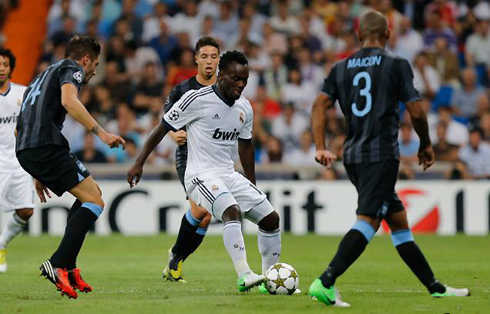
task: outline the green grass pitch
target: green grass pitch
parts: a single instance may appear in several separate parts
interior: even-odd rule
[[[416,236],[417,242],[424,252],[437,276],[442,282],[458,287],[469,287],[473,296],[466,298],[433,299],[399,258],[388,236],[375,237],[360,259],[338,280],[337,285],[343,295],[344,300],[353,304],[349,309],[327,307],[310,299],[306,294],[310,282],[322,272],[335,252],[341,238],[333,237],[284,235],[282,256],[281,260],[294,266],[299,273],[302,295],[288,296],[261,295],[256,289],[247,294],[239,294],[236,289],[236,279],[232,264],[219,236],[208,236],[201,247],[184,264],[184,275],[188,283],[169,283],[160,277],[167,258],[167,250],[176,238],[164,235],[149,237],[124,237],[119,235],[100,237],[89,235],[79,258],[79,265],[83,270],[84,277],[94,288],[94,292],[80,295],[77,300],[62,298],[51,283],[39,277],[38,265],[48,258],[59,242],[59,238],[44,236],[36,238],[22,236],[12,242],[8,251],[9,272],[0,276],[0,314],[29,313],[118,313],[160,313],[333,313],[490,313],[490,238],[459,236],[450,237],[430,236]],[[260,271],[260,259],[255,236],[246,236],[249,262],[254,271]]]

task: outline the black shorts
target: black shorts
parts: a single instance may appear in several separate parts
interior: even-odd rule
[[[395,159],[390,159],[379,162],[371,163],[345,164],[345,167],[350,180],[356,187],[358,194],[358,207],[356,211],[357,215],[364,215],[373,217],[384,218],[396,212],[404,210],[404,207],[395,191],[395,184],[397,180],[399,165],[399,161]]]
[[[58,196],[61,196],[64,192],[69,191],[90,175],[90,173],[85,167],[74,155],[70,153],[68,148],[55,145],[46,146],[28,149],[17,152],[17,159],[24,170],[47,187]]]

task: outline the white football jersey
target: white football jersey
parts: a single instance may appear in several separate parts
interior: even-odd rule
[[[186,182],[196,176],[206,173],[221,173],[234,172],[234,163],[232,158],[238,139],[252,139],[253,110],[248,100],[242,96],[232,104],[228,104],[218,94],[217,86],[213,85],[196,90],[189,91],[182,96],[163,117],[163,123],[172,130],[179,130],[186,125],[188,152],[187,168],[185,176]]]
[[[23,96],[26,86],[10,83],[9,88],[5,94],[0,94],[0,172],[10,172],[23,171],[16,157],[15,150],[15,136],[14,134],[16,126],[17,118],[20,112]]]

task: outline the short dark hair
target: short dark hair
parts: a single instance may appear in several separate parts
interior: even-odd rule
[[[101,49],[100,45],[96,39],[85,35],[82,36],[78,35],[73,36],[68,43],[66,50],[65,57],[75,60],[81,60],[84,56],[88,54],[92,60],[93,60],[99,56]]]
[[[481,128],[477,126],[474,126],[470,128],[469,132],[470,134],[474,133],[478,133],[482,138],[484,134],[484,133],[482,129]]]
[[[16,58],[12,52],[11,51],[11,50],[0,47],[0,56],[6,57],[9,59],[10,67],[11,72],[10,75],[12,74],[15,68],[16,62]]]
[[[234,51],[228,51],[223,54],[220,58],[219,66],[219,71],[222,71],[234,62],[236,62],[242,65],[248,65],[248,61],[243,53],[236,50],[232,50]]]
[[[220,47],[218,42],[212,37],[201,37],[197,42],[195,46],[195,54],[197,55],[199,51],[202,47],[209,46],[211,46],[217,48],[219,54],[220,51]]]

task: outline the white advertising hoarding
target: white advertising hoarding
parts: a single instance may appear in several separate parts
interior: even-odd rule
[[[397,184],[397,191],[407,210],[411,226],[415,232],[433,232],[448,235],[458,232],[475,235],[489,234],[490,182],[479,181],[403,181]],[[113,232],[120,232],[126,235],[148,235],[160,232],[177,233],[183,215],[188,208],[183,189],[178,181],[142,181],[135,189],[130,189],[127,183],[116,181],[99,181],[106,207],[95,226],[95,234],[107,235]],[[342,235],[355,223],[355,210],[357,206],[357,194],[354,187],[347,181],[328,182],[318,181],[262,181],[257,185],[269,195],[272,204],[280,214],[282,219],[282,230],[297,234],[309,233]],[[29,233],[34,236],[44,232],[54,235],[62,234],[65,227],[66,215],[74,200],[72,196],[66,193],[62,198],[54,197],[45,204],[38,203],[34,214],[29,223]],[[247,221],[243,224],[245,233],[256,233],[256,226]],[[211,233],[221,233],[221,225],[216,220],[207,232]],[[9,214],[1,213],[1,225],[5,224]],[[387,231],[383,226],[380,231]]]

